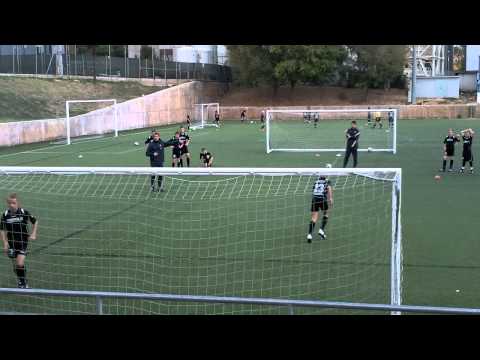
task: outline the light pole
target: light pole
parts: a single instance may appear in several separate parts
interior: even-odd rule
[[[411,102],[414,106],[416,103],[416,68],[417,64],[416,47],[417,46],[413,45],[413,55],[412,66],[412,70],[411,77],[412,75],[411,82]]]

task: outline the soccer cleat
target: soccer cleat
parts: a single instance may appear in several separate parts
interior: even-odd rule
[[[323,229],[319,229],[319,234],[322,239],[326,239],[326,235]]]
[[[445,169],[439,169],[439,172],[445,172]]]
[[[312,236],[313,235],[309,234],[307,236],[307,242],[310,243],[312,242]]]
[[[474,170],[472,169],[470,169],[470,174],[473,174],[474,172]]]
[[[449,172],[453,172],[454,171],[451,167],[448,171]]]
[[[463,168],[459,170],[460,173],[464,173],[464,169]]]
[[[23,289],[27,289],[29,288],[26,282],[18,281],[18,285],[17,283],[18,288]]]
[[[151,186],[151,192],[155,192],[155,187],[153,186]]]

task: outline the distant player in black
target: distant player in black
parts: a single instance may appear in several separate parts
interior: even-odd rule
[[[150,165],[153,167],[163,167],[164,161],[164,148],[167,147],[176,145],[179,141],[175,139],[172,139],[166,142],[160,139],[160,134],[157,132],[155,132],[153,141],[148,145],[146,152],[146,156],[150,158]],[[158,176],[158,187],[157,191],[164,191],[162,187],[163,176]],[[155,190],[155,175],[151,175],[151,191],[154,192]]]
[[[244,110],[241,112],[240,119],[241,117],[241,119],[242,124],[246,119],[246,110]]]
[[[184,127],[183,126],[180,130],[179,139],[181,146],[182,158],[185,154],[186,157],[187,167],[191,166],[190,165],[190,161],[191,157],[189,151],[188,146],[190,142],[190,138],[188,134],[186,132]]]
[[[393,111],[389,111],[388,114],[388,119],[389,127],[391,130],[394,126],[394,113]],[[390,107],[389,110],[392,110]]]
[[[462,165],[460,172],[464,174],[465,165],[468,160],[470,167],[470,172],[472,175],[474,170],[473,165],[473,161],[472,146],[474,131],[470,128],[465,130],[464,130],[460,133],[462,137],[463,142]]]
[[[350,128],[345,131],[346,135],[346,151],[344,159],[343,167],[345,168],[348,162],[350,155],[354,156],[353,157],[353,167],[357,167],[358,153],[358,144],[360,133],[357,127],[356,121],[352,121],[351,124],[352,124],[351,128]]]
[[[217,110],[216,109],[214,116],[215,120],[214,120],[216,125],[219,126],[220,116]]]
[[[191,122],[190,117],[187,113],[186,124],[187,122],[187,129],[190,130]]]
[[[148,144],[152,142],[154,137],[154,134],[156,131],[154,128],[151,132],[150,136],[145,140],[145,150],[148,146]]]
[[[261,129],[262,130],[266,129],[265,128],[265,112],[266,111],[262,110],[260,115]]]
[[[177,167],[183,167],[182,156],[182,146],[180,143],[179,136],[180,138],[180,133],[176,131],[174,138],[176,142],[172,147],[172,167],[176,167],[174,166],[177,165]]]
[[[209,153],[207,149],[203,148],[201,150],[200,157],[200,161],[203,167],[212,167],[213,163],[213,154]]]
[[[20,207],[16,194],[10,194],[7,198],[8,209],[3,212],[0,224],[0,232],[3,244],[4,253],[11,259],[15,259],[14,266],[14,271],[17,276],[19,288],[28,288],[26,277],[25,257],[27,253],[28,241],[36,239],[38,222],[34,216],[30,212],[25,209]],[[28,225],[29,221],[32,225],[32,231],[29,233]]]
[[[310,123],[311,119],[311,114],[309,112],[305,112],[303,115],[304,121],[304,123]]]
[[[448,134],[445,138],[443,144],[444,142],[444,148],[443,165],[441,171],[445,172],[446,170],[446,166],[448,158],[450,160],[449,171],[450,172],[454,171],[453,170],[453,159],[455,147],[455,143],[460,141],[460,140],[459,136],[454,134],[453,129],[449,129]]]
[[[329,205],[332,206],[333,204],[333,190],[331,186],[330,181],[324,176],[320,176],[313,186],[313,193],[311,205],[311,220],[308,231],[307,238],[308,243],[311,243],[312,239],[312,234],[314,230],[316,223],[318,219],[318,213],[320,209],[323,213],[321,228],[319,230],[319,234],[322,239],[326,239],[325,229],[328,219],[328,213]]]
[[[319,113],[314,113],[313,117],[314,119],[314,128],[318,128],[317,127],[319,120]]]
[[[372,113],[371,115],[370,107],[368,107],[368,111],[369,109],[367,116],[367,126],[370,127],[371,125]]]

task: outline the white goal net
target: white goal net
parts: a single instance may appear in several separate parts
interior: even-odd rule
[[[29,242],[26,260],[27,280],[31,288],[43,289],[159,293],[191,296],[202,295],[401,304],[401,230],[400,215],[401,169],[332,169],[220,168],[216,169],[192,168],[87,168],[0,167],[0,198],[5,199],[9,193],[16,192],[21,206],[38,219],[38,239]],[[286,314],[288,309],[272,306],[225,304],[206,304],[142,300],[106,299],[104,305],[105,314]],[[95,298],[1,294],[0,312],[68,314],[95,314]],[[310,244],[306,238],[311,217],[312,186],[321,175],[328,177],[333,189],[333,202],[325,230],[327,238],[322,240],[316,231]],[[0,259],[0,288],[16,287],[16,277],[12,270],[12,261],[5,256]],[[165,192],[150,192],[151,175],[163,175]],[[327,314],[341,311],[306,308],[295,311],[300,314],[318,313]]]
[[[71,144],[73,138],[77,138],[87,136],[103,136],[109,134],[117,137],[119,128],[118,124],[117,101],[115,99],[97,100],[72,100],[66,101],[66,109],[65,126],[66,130],[65,137],[66,144]]]
[[[204,127],[211,126],[218,127],[218,125],[214,122],[215,118],[215,112],[220,113],[220,107],[219,103],[207,103],[203,104],[194,104],[194,112],[191,129],[194,130],[199,129],[203,129]]]
[[[356,121],[361,133],[359,140],[359,151],[375,151],[396,153],[397,131],[397,109],[389,108],[366,108],[362,109],[328,109],[308,110],[304,109],[292,110],[266,110],[266,149],[267,153],[274,151],[297,152],[320,152],[327,151],[340,152],[345,150],[345,130],[350,127],[352,121]]]

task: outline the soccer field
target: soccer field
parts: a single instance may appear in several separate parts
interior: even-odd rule
[[[196,192],[186,198],[177,194],[188,190],[191,182],[198,187],[202,179],[166,179],[167,193],[150,195],[146,177],[124,180],[135,185],[127,190],[121,178],[112,183],[94,177],[85,183],[76,184],[73,179],[57,180],[40,176],[17,186],[7,180],[0,180],[0,195],[2,200],[9,191],[17,191],[23,206],[35,213],[40,222],[38,241],[30,243],[27,270],[31,287],[57,289],[158,292],[197,295],[253,296],[389,303],[389,268],[390,226],[390,193],[378,190],[381,184],[365,185],[364,195],[377,197],[375,202],[361,200],[359,206],[351,205],[336,219],[334,213],[328,227],[336,231],[324,242],[305,243],[309,212],[309,196],[252,201],[248,199],[225,202],[220,196],[207,201]],[[442,141],[449,127],[459,130],[468,127],[479,129],[480,120],[405,120],[398,123],[397,153],[359,153],[359,167],[403,168],[402,215],[404,260],[403,304],[480,307],[478,273],[480,268],[477,212],[472,209],[480,200],[478,175],[446,173],[438,183],[433,179],[441,165]],[[228,123],[220,129],[208,128],[191,133],[192,166],[199,166],[199,148],[206,147],[214,154],[216,167],[325,167],[327,163],[339,168],[343,159],[334,153],[265,153],[265,133],[259,130],[259,124]],[[147,129],[124,133],[118,138],[101,138],[79,141],[70,146],[51,144],[26,145],[0,150],[0,165],[5,166],[149,166],[142,143],[149,133]],[[115,314],[159,313],[166,314],[244,313],[271,314],[287,313],[286,309],[267,307],[158,303],[142,301],[107,300],[104,312]],[[7,296],[1,295],[0,312],[95,313],[95,300]],[[298,140],[309,126],[323,139],[343,138],[344,124],[318,128],[300,123],[298,129],[289,128],[288,135]],[[3,256],[0,260],[0,287],[15,287],[15,279],[9,260]],[[360,123],[361,141],[378,138],[385,129],[367,129]],[[177,127],[160,128],[164,141],[172,136]],[[301,310],[296,313],[348,313],[336,311]],[[457,144],[455,167],[459,166],[461,149]],[[348,197],[337,191],[339,203],[348,201]],[[341,258],[342,252],[351,257],[343,262],[330,260]],[[103,196],[94,197],[92,183]],[[133,216],[141,219],[134,223],[128,220]],[[166,149],[167,166],[171,151]],[[252,179],[252,187],[260,185]]]

